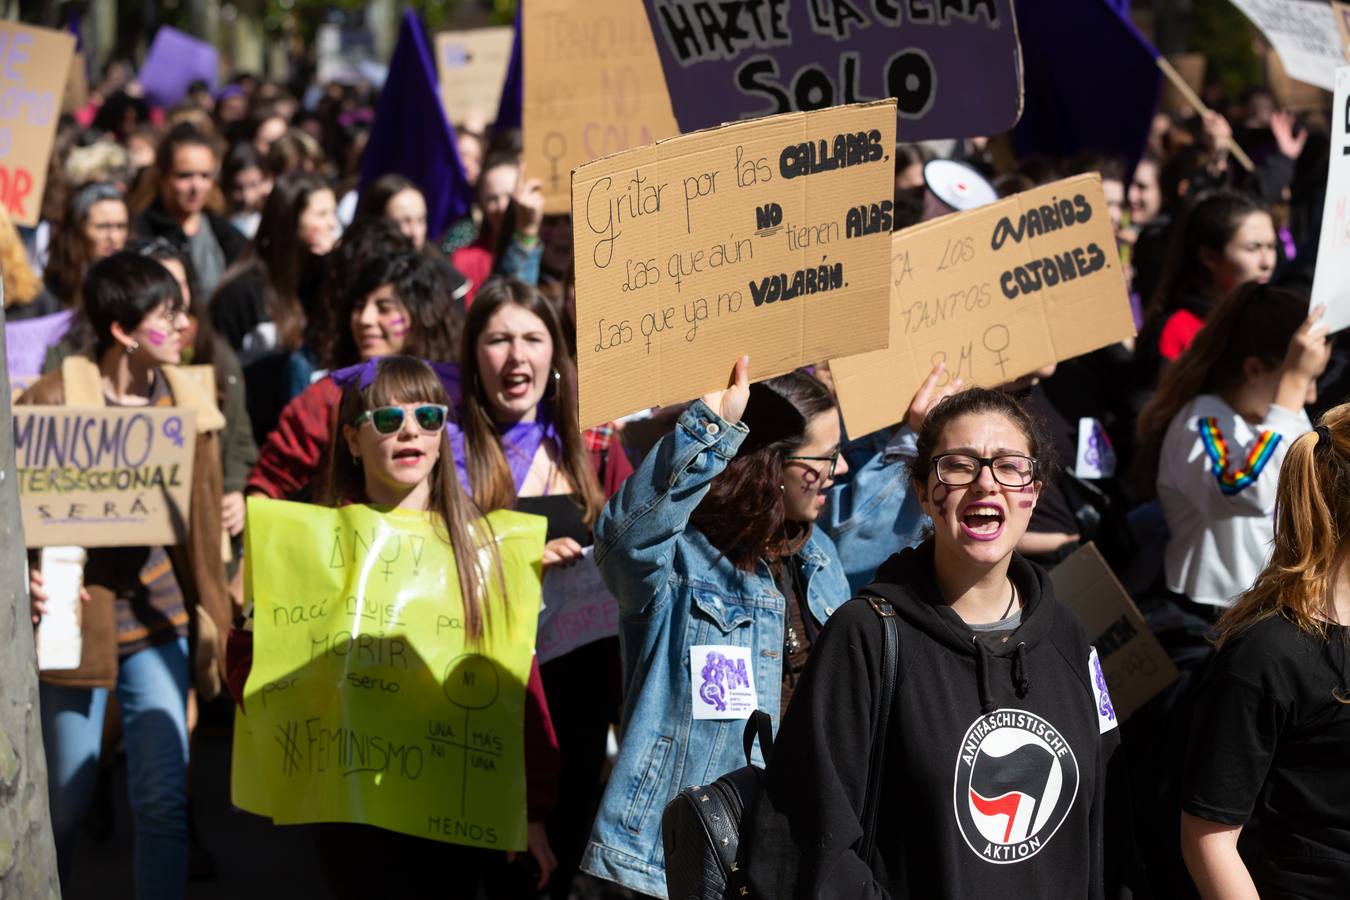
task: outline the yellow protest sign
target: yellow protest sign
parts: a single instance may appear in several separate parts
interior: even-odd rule
[[[1099,176],[1094,173],[1065,179],[970,211],[945,216],[895,233],[891,240],[892,257],[889,342],[885,350],[830,361],[830,366],[848,434],[858,437],[900,422],[916,389],[938,361],[946,362],[941,386],[958,377],[968,386],[994,386],[1135,335],[1134,323]]]
[[[250,498],[246,539],[247,586],[254,604],[253,664],[245,690],[245,712],[237,713],[232,772],[233,803],[279,823],[360,822],[419,837],[502,850],[526,849],[526,821],[523,721],[540,601],[540,562],[547,523],[540,517],[500,510],[486,517],[501,555],[505,594],[498,583],[489,588],[486,636],[474,642],[466,638],[454,555],[425,513],[354,505],[332,508]],[[474,527],[481,539],[489,539],[481,519]]]
[[[726,385],[727,373],[739,355],[749,354],[751,381],[779,375],[799,366],[886,347],[894,164],[895,103],[893,99],[743,121],[685,135],[583,165],[572,176],[580,417],[585,428],[649,407],[681,402]]]

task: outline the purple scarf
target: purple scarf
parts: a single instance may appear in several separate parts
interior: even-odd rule
[[[516,491],[520,491],[533,460],[544,440],[548,439],[560,450],[560,443],[556,429],[541,402],[535,421],[513,423],[498,433],[501,446],[511,472]],[[457,364],[426,361],[440,380],[450,399],[452,408],[457,413],[462,409],[463,397],[460,370]],[[329,373],[331,377],[342,389],[355,382],[360,389],[366,389],[373,383],[377,370],[378,358]],[[458,422],[452,420],[447,422],[447,433],[461,483],[469,491],[470,485],[467,468],[464,434]]]

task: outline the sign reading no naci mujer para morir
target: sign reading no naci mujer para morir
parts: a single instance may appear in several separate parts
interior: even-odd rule
[[[185,540],[189,513],[196,431],[194,411],[170,407],[129,409],[26,406],[14,409],[14,439],[23,528],[26,546],[76,545],[85,547],[177,544]]]
[[[253,663],[235,723],[231,797],[236,806],[282,824],[325,822],[363,823],[418,837],[499,850],[526,849],[524,716],[540,601],[540,562],[547,522],[540,517],[499,509],[470,527],[477,540],[495,542],[501,562],[501,578],[490,579],[483,636],[469,635],[453,552],[427,513],[352,504],[339,509],[255,498],[249,501],[246,532],[247,592],[253,603]]]

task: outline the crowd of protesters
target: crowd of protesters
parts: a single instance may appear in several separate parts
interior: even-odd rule
[[[356,190],[375,95],[368,86],[325,85],[304,95],[247,75],[153,110],[114,65],[85,108],[61,119],[38,227],[20,230],[0,213],[5,315],[9,321],[70,313],[70,326],[18,403],[197,409],[191,524],[185,545],[88,549],[84,569],[84,653],[79,669],[42,673],[41,710],[61,879],[69,880],[76,834],[106,801],[112,756],[125,749],[138,897],[182,897],[202,858],[229,854],[229,834],[196,834],[187,772],[198,705],[242,695],[253,653],[240,564],[247,497],[429,509],[443,522],[456,557],[469,552],[466,522],[502,508],[547,519],[543,567],[576,565],[588,548],[620,610],[619,632],[534,668],[526,717],[529,853],[513,858],[354,825],[315,827],[316,856],[334,895],[372,896],[390,871],[449,873],[495,897],[569,897],[582,871],[643,895],[667,895],[660,813],[672,796],[741,765],[741,721],[696,719],[691,703],[690,647],[715,643],[752,648],[759,702],[782,725],[761,798],[746,815],[742,844],[748,895],[763,897],[1187,897],[1344,897],[1350,881],[1350,670],[1350,585],[1344,567],[1350,521],[1350,365],[1309,306],[1329,152],[1327,111],[1291,117],[1257,91],[1223,115],[1158,116],[1143,159],[1011,157],[1004,141],[967,140],[945,151],[981,171],[1003,196],[1088,170],[1102,174],[1139,336],[994,388],[968,388],[937,367],[913,397],[895,398],[894,426],[871,435],[844,435],[827,362],[751,386],[744,358],[707,361],[728,387],[685,405],[583,431],[578,425],[569,217],[544,215],[540,184],[524,176],[518,133],[458,128],[458,152],[477,194],[471,215],[429,235],[425,192],[438,190],[391,172]],[[1183,675],[1119,728],[1082,629],[1055,594],[1046,572],[1089,541],[1101,550]],[[997,804],[1020,783],[967,785],[1002,826],[1037,842],[1028,859],[989,859],[950,780],[963,751],[1001,758],[1019,749],[973,738],[973,724],[1000,710],[1049,724],[1068,756],[1030,814]],[[878,602],[899,618],[901,670],[883,758],[871,755],[872,697],[880,682]],[[896,151],[896,230],[922,220],[929,145]],[[1076,463],[1082,427],[1108,435],[1115,468],[1091,473]],[[859,854],[870,769],[883,771],[875,849]],[[186,362],[214,367],[214,394],[176,372]],[[43,572],[34,564],[29,579],[35,624],[46,610]],[[423,461],[394,471],[394,442]],[[349,861],[374,849],[381,865],[364,873]],[[1257,163],[1246,172],[1229,151],[1238,142]]]

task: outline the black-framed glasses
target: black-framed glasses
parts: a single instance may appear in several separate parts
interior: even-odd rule
[[[401,430],[405,420],[406,412],[404,408],[399,406],[385,406],[363,412],[354,420],[353,425],[359,427],[369,420],[377,433],[384,435],[394,434]],[[419,404],[413,408],[412,415],[422,431],[429,434],[440,432],[445,426],[449,407],[437,404]]]
[[[1024,487],[1035,481],[1036,463],[1034,458],[1020,454],[1004,454],[992,457],[979,457],[962,453],[946,453],[933,458],[933,468],[940,482],[949,486],[966,486],[976,481],[982,468],[988,466],[996,482],[1007,487]]]
[[[784,457],[784,462],[796,461],[817,462],[828,462],[829,466],[823,477],[830,480],[834,477],[839,459],[842,451],[837,447],[832,454],[828,456],[790,456]]]

